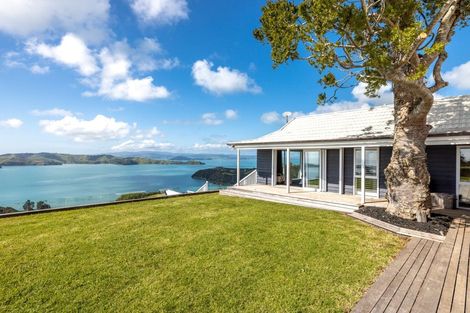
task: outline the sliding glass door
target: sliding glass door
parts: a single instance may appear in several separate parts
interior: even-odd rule
[[[321,159],[319,150],[313,150],[311,151],[306,151],[305,154],[304,170],[305,172],[305,188],[311,188],[316,190],[320,189],[320,161]]]
[[[378,177],[379,155],[379,150],[376,148],[366,148],[365,153],[365,187],[366,195],[373,196],[378,196]],[[354,186],[355,194],[361,194],[361,183],[362,177],[361,173],[362,155],[360,148],[356,148],[354,155]]]
[[[462,208],[470,208],[470,147],[465,147],[459,148],[459,156],[458,165],[459,169],[458,186],[459,191],[458,200],[458,206]]]

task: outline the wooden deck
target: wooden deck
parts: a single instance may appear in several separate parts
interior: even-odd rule
[[[231,187],[220,192],[221,194],[235,196],[271,201],[304,206],[323,209],[327,209],[351,213],[360,207],[360,196],[334,193],[330,192],[319,192],[311,191],[298,187],[291,187],[288,194],[285,186],[255,185],[249,185],[247,186],[241,186]],[[366,198],[366,205],[383,206],[387,205],[386,199]]]
[[[407,245],[392,263],[369,289],[353,310],[358,313],[375,312],[451,312],[470,313],[470,271],[469,267],[470,249],[470,219],[457,218],[446,236],[445,242],[440,243],[423,239],[412,238]]]

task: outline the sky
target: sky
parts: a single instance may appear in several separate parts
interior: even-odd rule
[[[40,1],[16,0],[0,3],[0,153],[39,152],[84,153],[109,153],[127,151],[171,151],[176,152],[231,153],[225,142],[258,137],[277,129],[283,125],[282,113],[288,111],[296,116],[313,112],[318,113],[392,102],[390,87],[382,88],[379,99],[364,96],[365,86],[361,85],[339,92],[337,103],[317,108],[316,97],[322,90],[317,71],[303,62],[293,62],[273,69],[268,46],[255,40],[251,32],[258,26],[264,0],[258,0],[44,0]],[[438,96],[450,96],[470,93],[470,78],[469,28],[458,31],[448,49],[449,56],[442,70],[450,86],[440,91]]]

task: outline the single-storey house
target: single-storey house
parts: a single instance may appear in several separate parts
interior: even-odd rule
[[[334,112],[313,114],[297,117],[288,122],[280,129],[258,138],[228,143],[237,150],[237,169],[240,167],[240,151],[244,149],[256,149],[257,157],[256,172],[250,178],[252,184],[274,186],[282,186],[284,192],[289,193],[294,188],[313,193],[334,193],[344,195],[355,195],[364,203],[366,199],[384,198],[387,192],[384,170],[388,164],[391,156],[394,126],[393,113],[393,105],[382,105]],[[444,193],[454,196],[456,206],[460,208],[470,208],[470,96],[447,97],[436,100],[428,116],[428,123],[433,127],[426,142],[428,167],[431,177],[430,190],[434,193]],[[241,181],[238,174],[237,185],[246,184],[246,179]]]

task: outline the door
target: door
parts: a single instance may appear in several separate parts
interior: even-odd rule
[[[463,208],[470,209],[470,147],[462,147],[458,149],[458,181],[458,207]]]
[[[317,190],[320,189],[320,177],[321,169],[320,171],[321,163],[320,161],[321,159],[319,150],[312,150],[310,151],[306,151],[304,159],[305,161],[305,169],[304,167],[305,175],[305,187]]]
[[[378,197],[378,178],[379,156],[379,150],[376,148],[366,148],[365,153],[365,187],[366,195],[376,197]],[[354,156],[354,186],[355,194],[360,195],[361,193],[361,167],[362,157],[360,148],[356,148]]]

